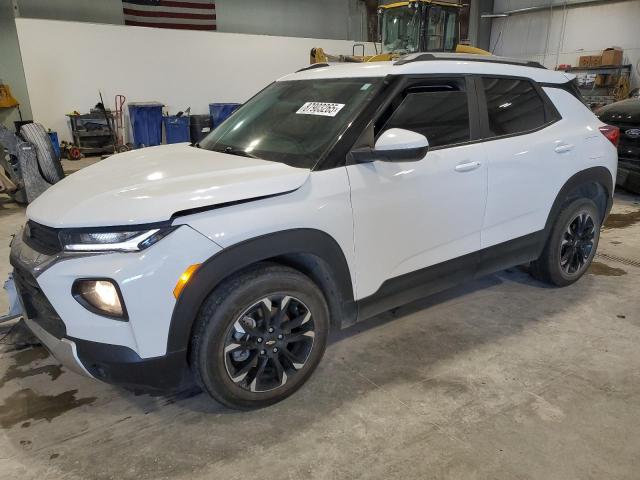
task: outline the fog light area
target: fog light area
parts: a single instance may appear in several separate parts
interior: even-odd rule
[[[98,314],[122,319],[126,318],[125,311],[119,290],[117,286],[112,280],[104,279],[100,279],[88,280],[78,280],[74,283],[73,290],[73,295],[85,308]]]

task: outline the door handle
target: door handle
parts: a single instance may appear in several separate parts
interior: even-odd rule
[[[466,162],[468,163],[464,163],[458,164],[454,169],[458,172],[466,172],[474,170],[480,167],[480,162]]]
[[[556,153],[563,153],[571,151],[575,146],[572,144],[561,144],[554,148]]]

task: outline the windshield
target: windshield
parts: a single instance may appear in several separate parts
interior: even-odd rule
[[[418,12],[418,8],[406,6],[384,9],[382,23],[382,40],[383,44],[382,49],[384,52],[397,53],[412,53],[418,51],[419,44],[420,18]]]
[[[295,167],[312,168],[330,149],[360,110],[372,96],[383,78],[348,78],[344,79],[328,79],[285,81],[275,82],[250,100],[200,142],[201,148],[284,163]]]

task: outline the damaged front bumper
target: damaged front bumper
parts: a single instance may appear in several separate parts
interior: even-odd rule
[[[8,312],[4,315],[0,317],[0,323],[2,323],[23,316],[23,311],[22,306],[19,299],[13,278],[13,274],[10,273],[4,285],[4,289],[7,295],[9,302],[9,308]]]
[[[20,295],[16,287],[12,274],[10,274],[8,279],[5,283],[4,288],[10,300],[10,308],[9,313],[0,318],[0,321],[6,321],[20,317],[22,317],[26,326],[40,341],[59,362],[69,370],[82,375],[93,378],[78,358],[76,344],[72,341],[66,338],[57,338],[31,319],[25,314]]]

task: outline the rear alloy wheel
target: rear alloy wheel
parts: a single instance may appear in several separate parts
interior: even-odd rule
[[[594,248],[595,230],[595,222],[588,211],[582,211],[570,221],[562,237],[559,254],[560,262],[560,267],[566,276],[580,275],[585,268]]]
[[[242,388],[254,392],[266,392],[283,386],[303,368],[312,350],[315,337],[315,324],[309,309],[300,299],[286,295],[277,295],[263,298],[250,307],[235,321],[226,338],[224,349],[224,360],[227,373],[232,381]]]
[[[531,263],[531,274],[539,280],[558,286],[565,286],[575,282],[584,274],[590,265],[596,252],[598,243],[601,223],[599,209],[592,200],[585,198],[580,198],[567,203],[559,214],[553,226],[549,237],[542,253],[538,259]]]
[[[311,280],[299,271],[283,266],[265,263],[233,276],[213,291],[202,306],[191,344],[190,365],[201,387],[219,402],[231,408],[244,409],[260,408],[283,400],[303,385],[319,363],[325,350],[329,326],[329,313],[323,294]]]

